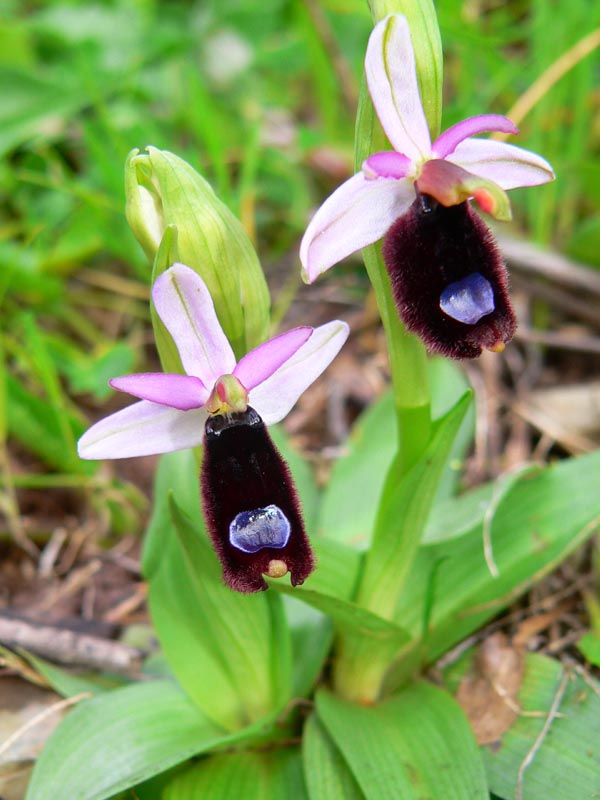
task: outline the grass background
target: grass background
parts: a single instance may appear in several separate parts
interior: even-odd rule
[[[143,368],[149,266],[125,223],[122,165],[129,150],[150,144],[176,152],[200,171],[242,220],[255,241],[268,275],[286,274],[285,304],[300,284],[297,247],[312,210],[351,172],[355,102],[371,20],[364,0],[204,0],[197,2],[142,0],[31,2],[5,1],[6,13],[0,23],[0,335],[0,501],[13,535],[21,536],[17,488],[84,486],[110,509],[116,531],[138,513],[135,493],[118,483],[105,484],[99,464],[79,462],[73,449],[77,437],[111,393],[105,382],[113,375]],[[540,78],[539,99],[520,122],[519,144],[542,153],[555,167],[558,180],[533,192],[513,191],[514,224],[523,236],[568,254],[596,268],[600,266],[600,120],[599,61],[595,50],[582,59],[572,48],[600,26],[600,5],[586,0],[513,0],[509,2],[438,0],[437,5],[445,52],[444,128],[473,113],[507,113]],[[560,80],[551,79],[557,64],[566,67]],[[358,291],[366,290],[365,278],[356,270]]]

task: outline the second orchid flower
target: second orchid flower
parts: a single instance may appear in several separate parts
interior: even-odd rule
[[[236,591],[253,592],[268,588],[263,575],[278,578],[289,572],[293,586],[302,583],[315,567],[294,485],[288,467],[270,439],[266,426],[283,420],[304,390],[324,371],[343,345],[350,331],[346,323],[336,320],[316,328],[298,327],[262,343],[237,361],[217,318],[212,299],[204,282],[192,269],[177,263],[157,278],[151,293],[157,312],[176,345],[185,374],[149,373],[124,376],[109,381],[112,387],[136,396],[141,400],[93,425],[79,440],[79,456],[88,459],[120,458],[168,452],[204,444],[201,480],[203,509],[212,542],[221,561],[225,582]]]
[[[360,172],[341,185],[315,214],[304,235],[300,251],[304,277],[309,282],[348,255],[384,237],[383,254],[399,313],[408,330],[419,334],[431,351],[459,359],[479,356],[483,348],[500,351],[513,334],[517,323],[509,301],[507,271],[492,235],[470,204],[472,197],[486,213],[500,220],[510,219],[510,206],[505,190],[546,183],[555,177],[550,165],[539,155],[503,142],[473,138],[477,134],[492,131],[515,134],[519,132],[508,118],[497,115],[474,116],[457,123],[431,142],[419,91],[414,56],[408,24],[402,15],[390,15],[376,25],[370,37],[365,60],[367,84],[378,118],[394,150],[377,153],[366,159]]]

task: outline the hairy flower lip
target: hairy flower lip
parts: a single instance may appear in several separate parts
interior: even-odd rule
[[[493,131],[515,134],[519,131],[508,118],[492,113],[467,118],[448,128],[432,144],[419,92],[414,55],[407,20],[400,14],[390,14],[376,25],[370,37],[365,60],[365,69],[369,91],[379,120],[394,150],[376,153],[364,160],[362,170],[342,184],[323,204],[310,221],[300,246],[303,279],[310,283],[336,263],[352,253],[381,239],[400,216],[408,211],[415,198],[413,184],[427,169],[429,163],[438,160],[463,172],[463,179],[456,178],[452,199],[447,182],[441,186],[427,185],[428,192],[435,196],[442,195],[447,203],[457,204],[474,197],[485,212],[499,219],[510,219],[510,208],[505,192],[513,187],[538,185],[554,179],[554,173],[548,162],[536,154],[507,143],[473,137],[478,134]]]
[[[264,577],[281,578],[289,572],[292,585],[302,584],[314,568],[315,562],[303,522],[299,501],[289,468],[275,447],[264,423],[252,407],[248,406],[246,412],[210,418],[206,422],[205,448],[201,477],[202,498],[209,534],[223,566],[224,581],[234,590],[246,593],[266,590],[268,586]],[[247,520],[265,513],[267,509],[276,509],[277,517],[286,525],[285,535],[270,545],[264,538],[256,548],[247,545],[236,524],[240,520]]]
[[[508,292],[508,276],[499,250],[488,228],[468,203],[447,207],[423,194],[413,204],[408,212],[397,220],[384,239],[383,256],[390,279],[394,299],[407,330],[419,335],[430,352],[448,357],[461,359],[478,357],[484,348],[499,353],[515,332],[516,322]],[[466,291],[466,296],[456,296],[457,292]]]

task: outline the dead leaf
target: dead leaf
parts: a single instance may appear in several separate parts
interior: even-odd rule
[[[13,742],[0,755],[0,795],[7,800],[22,800],[33,762],[39,755],[49,737],[62,718],[62,713],[49,713],[43,717],[43,712],[55,705],[61,699],[53,692],[41,689],[17,677],[5,676],[0,679],[0,745],[5,744],[13,737]],[[38,721],[27,728],[25,726],[38,716]],[[22,734],[17,736],[22,729]]]
[[[505,634],[500,632],[492,635],[483,642],[475,659],[473,671],[464,678],[458,688],[457,699],[470,722],[479,745],[491,744],[498,741],[519,715],[519,709],[517,698],[524,671],[524,652],[510,644]]]

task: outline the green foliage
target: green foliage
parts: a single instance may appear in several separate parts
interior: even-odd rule
[[[362,549],[368,545],[373,531],[382,488],[381,476],[389,470],[395,454],[395,439],[389,433],[395,428],[394,399],[391,390],[367,409],[354,426],[345,446],[344,454],[335,462],[330,479],[323,494],[318,523],[319,533]],[[463,375],[451,362],[433,358],[429,363],[429,376],[432,392],[432,414],[436,418],[445,414],[469,387]],[[438,494],[452,494],[460,473],[460,465],[472,438],[474,423],[472,409],[469,409],[450,453],[441,478]]]
[[[92,699],[82,701],[61,725],[37,762],[27,795],[28,800],[40,800],[64,795],[92,800],[104,800],[197,754],[222,745],[229,745],[260,732],[260,726],[237,734],[229,735],[205,717],[174,683],[166,681],[151,681],[100,694]]]
[[[317,695],[316,708],[320,719],[346,761],[367,800],[394,800],[400,796],[409,800],[425,797],[442,800],[487,800],[488,793],[482,759],[467,721],[461,710],[445,692],[428,683],[415,683],[400,694],[392,697],[372,708],[365,708],[349,703],[322,689]]]
[[[332,800],[343,797],[347,800],[364,800],[365,796],[361,790],[352,772],[317,714],[313,713],[308,719],[305,725],[303,740],[303,757],[305,774],[310,800]]]
[[[318,487],[309,464],[291,448],[282,429],[272,435],[291,465],[318,560],[318,569],[300,588],[272,579],[267,593],[244,598],[225,588],[201,519],[196,458],[191,452],[166,455],[160,461],[142,559],[153,623],[162,653],[145,671],[163,677],[112,688],[103,676],[76,677],[38,660],[32,663],[64,695],[93,693],[66,716],[36,765],[26,800],[66,797],[84,800],[185,800],[210,794],[221,800],[259,797],[319,800],[407,798],[512,798],[523,763],[546,719],[521,714],[496,748],[477,749],[464,715],[447,692],[421,679],[436,659],[477,630],[556,566],[598,528],[599,453],[509,475],[461,495],[460,466],[474,430],[464,379],[445,361],[426,362],[423,348],[400,329],[377,247],[365,254],[389,341],[394,390],[360,417],[325,489]],[[137,369],[149,315],[146,302],[152,269],[123,220],[123,162],[133,147],[174,150],[204,176],[269,262],[294,259],[298,240],[312,209],[338,181],[337,169],[313,167],[333,162],[350,173],[354,107],[371,20],[365,2],[275,0],[268,8],[256,1],[92,2],[45,0],[27,6],[13,1],[0,26],[0,78],[5,88],[0,115],[1,476],[4,488],[70,486],[111,512],[113,532],[140,522],[131,491],[100,477],[98,465],[76,459],[75,442],[87,424],[77,402],[99,417],[108,378]],[[573,45],[600,25],[600,8],[584,0],[489,5],[436,0],[446,54],[443,128],[473,113],[506,113],[526,90]],[[515,217],[526,235],[598,267],[600,202],[594,73],[597,60],[591,53],[545,89],[521,123],[520,145],[541,152],[557,168],[557,184],[515,193]],[[598,762],[589,753],[598,737],[598,684],[573,673],[566,682],[558,716],[522,778],[527,800],[582,796],[598,791]],[[560,664],[530,655],[519,701],[525,711],[548,713],[563,678]],[[432,129],[438,128],[441,82],[439,42],[431,14],[417,36],[422,81],[435,88],[425,99]],[[358,158],[385,145],[364,91],[359,114]],[[158,271],[177,250],[177,222],[174,218],[154,264]],[[591,664],[599,664],[597,622],[577,646]],[[14,442],[26,453],[25,471],[12,475],[5,448]],[[371,2],[374,15],[412,2]],[[252,330],[265,330],[264,311],[257,308]],[[353,704],[368,686],[372,707]],[[285,291],[293,295],[300,281],[292,279]]]
[[[291,797],[303,800],[308,798],[305,787],[300,756],[297,748],[286,748],[264,753],[242,752],[219,755],[204,760],[180,774],[167,786],[163,794],[164,800],[191,800],[212,795],[224,799],[246,798],[250,800],[261,800],[266,797],[275,800],[286,800]]]
[[[525,677],[519,693],[519,703],[523,712],[503,738],[501,748],[486,747],[482,750],[490,787],[496,795],[507,800],[514,797],[520,778],[522,783],[522,796],[528,800],[544,800],[550,796],[555,800],[570,800],[575,797],[593,797],[600,785],[597,744],[600,736],[600,684],[592,677],[579,674],[549,658],[534,654],[527,655]],[[549,720],[549,728],[527,768],[521,768],[526,757]],[[555,716],[549,715],[556,702]]]

